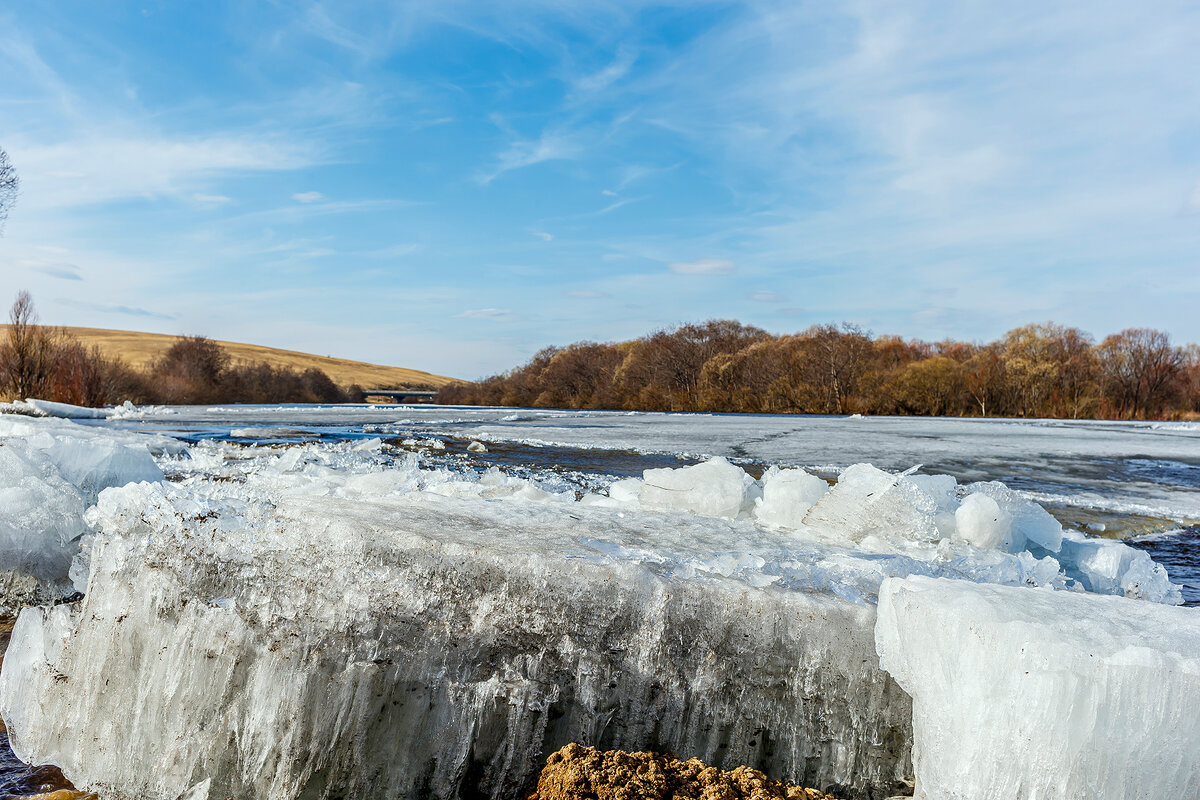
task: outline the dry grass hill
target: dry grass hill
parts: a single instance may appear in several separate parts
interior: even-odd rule
[[[357,384],[365,388],[413,388],[417,386],[441,387],[455,379],[418,370],[374,364],[255,345],[217,340],[227,350],[233,362],[266,362],[274,366],[301,370],[315,367],[323,371],[336,383],[344,387]],[[95,345],[108,357],[118,357],[134,368],[142,368],[160,357],[179,338],[171,335],[80,327],[60,328],[88,347]]]

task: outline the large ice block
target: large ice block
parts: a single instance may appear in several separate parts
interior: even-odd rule
[[[876,642],[882,665],[913,697],[915,795],[926,800],[1127,800],[1179,800],[1200,795],[1200,611],[1111,596],[977,584],[956,580],[915,577],[884,581],[880,592]]]
[[[804,785],[841,788],[846,796],[884,795],[909,774],[909,700],[876,665],[873,605],[741,579],[737,568],[698,570],[679,553],[702,555],[754,526],[692,515],[633,515],[571,503],[451,497],[426,491],[371,499],[282,495],[267,503],[208,502],[174,486],[139,484],[105,492],[91,517],[100,529],[91,546],[91,578],[82,604],[23,611],[0,677],[0,707],[19,757],[60,765],[69,778],[111,800],[173,800],[192,788],[198,798],[255,797],[273,798],[515,796],[549,753],[571,741],[630,750],[649,749],[695,755],[725,768],[744,763]]]

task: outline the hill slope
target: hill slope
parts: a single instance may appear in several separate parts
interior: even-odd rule
[[[248,344],[216,340],[229,354],[233,362],[266,362],[274,366],[301,370],[315,367],[323,371],[336,383],[344,387],[357,384],[365,388],[409,388],[419,385],[441,387],[455,379],[418,370],[374,364]],[[81,327],[60,328],[88,347],[95,345],[108,357],[119,357],[134,368],[141,368],[160,357],[179,338],[171,335]]]

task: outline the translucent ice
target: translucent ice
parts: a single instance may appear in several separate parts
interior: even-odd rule
[[[1092,593],[1121,594],[1134,598],[1145,599],[1160,603],[1179,604],[1182,600],[1179,587],[1170,583],[1165,569],[1152,561],[1148,553],[1116,541],[1091,537],[1072,531],[1064,531],[1058,559],[1070,575],[1078,580],[1083,587]]]
[[[868,464],[856,464],[843,471],[833,489],[819,499],[803,518],[804,525],[833,532],[855,542],[869,533],[918,541],[933,541],[944,537],[939,518],[944,498],[927,490],[926,486],[911,480],[906,476],[890,473]]]
[[[1009,800],[1013,798],[1115,800],[1176,800],[1200,796],[1200,641],[1200,610],[1175,608],[1118,597],[975,584],[962,581],[915,577],[885,581],[880,594],[876,642],[882,665],[913,698],[915,795],[926,800]]]
[[[63,418],[79,418],[102,419],[109,417],[109,410],[74,405],[32,398],[28,398],[25,402],[35,409],[49,416]]]
[[[454,497],[427,490],[358,498],[276,493],[269,503],[161,484],[136,484],[104,492],[91,516],[99,531],[92,542],[90,582],[81,606],[27,609],[19,619],[0,680],[0,706],[18,756],[60,765],[71,780],[111,799],[173,800],[190,789],[210,800],[232,796],[272,798],[514,796],[550,752],[567,742],[689,753],[723,766],[748,763],[808,785],[839,786],[853,796],[890,793],[908,773],[909,701],[876,666],[873,646],[874,607],[822,593],[782,590],[762,576],[768,560],[749,551],[770,541],[751,524],[683,514],[626,514],[576,503]],[[409,475],[435,489],[462,482]],[[476,482],[487,490],[507,485],[502,475]],[[256,495],[253,478],[242,497]]]
[[[762,497],[756,500],[754,516],[757,521],[766,526],[796,529],[802,527],[804,515],[830,487],[825,481],[801,469],[785,469],[771,468],[762,477]]]
[[[46,602],[71,593],[69,570],[81,536],[85,533],[84,512],[101,490],[133,481],[160,481],[164,475],[151,454],[160,439],[88,428],[63,420],[0,416],[0,613],[13,613],[16,608],[34,602]]]
[[[529,478],[496,469],[428,467],[442,455],[369,440],[252,446],[210,441],[157,452],[172,482],[134,483],[101,491],[83,517],[88,530],[72,570],[86,593],[81,604],[23,612],[0,681],[0,705],[19,755],[60,764],[72,779],[112,800],[245,797],[298,798],[514,795],[550,750],[571,739],[613,748],[674,750],[728,766],[743,762],[808,785],[839,786],[847,796],[883,796],[909,775],[910,700],[877,668],[874,601],[887,578],[928,575],[1023,587],[1066,586],[1178,602],[1156,582],[1155,565],[1113,550],[1093,553],[1070,536],[1052,553],[1053,531],[1038,527],[1037,507],[995,485],[959,487],[954,479],[852,466],[832,489],[809,474],[769,469],[761,483],[723,458],[676,470],[655,470],[584,493],[547,470]],[[1007,541],[969,532],[971,508],[1010,517]],[[56,426],[82,427],[60,420],[33,420],[23,443]]]
[[[754,480],[742,469],[723,458],[718,457],[694,466],[676,469],[650,469],[644,471],[644,481],[639,493],[639,501],[646,508],[683,510],[710,516],[736,518],[757,493]]]
[[[1029,542],[1051,553],[1059,552],[1063,531],[1061,524],[1039,505],[1023,497],[1000,482],[983,482],[966,485],[965,491],[970,494],[981,494],[995,501],[1003,514],[1011,520],[1009,532],[1009,546],[1019,551]]]
[[[993,499],[984,494],[973,494],[966,497],[955,512],[955,524],[958,538],[980,547],[1007,550],[1013,549],[1012,525],[1013,521],[1012,516]]]

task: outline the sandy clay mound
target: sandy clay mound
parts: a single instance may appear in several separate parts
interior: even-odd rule
[[[540,776],[536,789],[525,800],[719,800],[833,800],[829,796],[784,782],[767,778],[762,772],[743,766],[725,772],[694,757],[683,762],[673,755],[644,752],[604,751],[571,743],[550,756]]]

